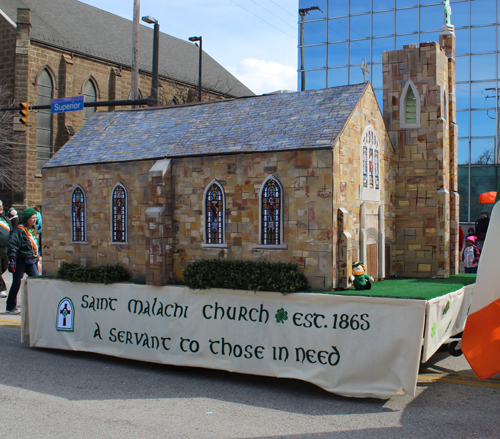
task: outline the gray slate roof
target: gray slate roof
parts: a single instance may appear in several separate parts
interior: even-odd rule
[[[129,110],[109,113],[97,112],[76,134],[44,167],[54,167],[178,157],[196,155],[275,151],[322,148],[331,147],[369,84],[358,84],[318,90],[219,101],[211,103],[140,110]]]
[[[110,61],[119,65],[131,67],[132,39],[132,21],[126,19],[75,0],[0,0],[0,8],[15,24],[17,19],[17,8],[30,8],[32,15],[32,40],[55,46],[64,50],[80,53]],[[161,33],[160,38],[160,53],[159,74],[163,76],[194,85],[198,85],[198,70],[199,48],[192,43]],[[250,90],[207,54],[203,51],[203,71],[202,82],[204,87],[237,97],[255,95]],[[153,29],[141,24],[139,31],[139,68],[145,71],[152,72],[152,53]],[[133,8],[132,1],[129,8]]]

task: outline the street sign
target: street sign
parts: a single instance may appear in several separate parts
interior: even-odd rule
[[[52,99],[51,104],[51,113],[61,113],[75,111],[80,111],[84,109],[84,96],[69,97],[56,99]]]

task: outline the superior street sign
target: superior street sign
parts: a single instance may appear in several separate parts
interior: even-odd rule
[[[51,100],[51,113],[61,113],[75,111],[80,111],[84,109],[84,96],[69,97],[56,99]]]

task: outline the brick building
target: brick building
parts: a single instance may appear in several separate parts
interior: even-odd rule
[[[50,104],[50,99],[84,95],[86,101],[126,100],[130,98],[131,84],[132,22],[75,0],[0,0],[0,84],[11,93],[9,102],[1,102],[0,106],[27,101],[34,105]],[[49,110],[31,111],[31,126],[26,127],[16,121],[13,128],[18,135],[15,153],[24,189],[13,191],[8,187],[0,187],[0,197],[6,206],[14,205],[19,208],[41,203],[41,168],[82,126],[94,113],[94,108],[87,108],[82,112],[51,115]],[[197,100],[199,49],[194,44],[160,33],[160,49],[159,64],[160,82],[159,95],[160,105],[173,105]],[[203,100],[214,100],[253,95],[253,93],[208,55],[203,53]],[[139,41],[140,97],[146,98],[150,95],[153,30],[145,26],[139,26]],[[101,107],[107,112],[116,108]]]
[[[263,96],[159,109],[131,110],[95,115],[83,128],[43,169],[43,203],[45,211],[43,274],[54,274],[61,261],[89,264],[122,263],[130,267],[134,278],[155,285],[182,280],[182,271],[188,262],[205,258],[282,261],[297,263],[315,291],[346,287],[352,260],[365,260],[369,273],[379,280],[394,275],[410,277],[445,277],[458,272],[456,169],[456,137],[454,87],[454,28],[444,27],[438,43],[428,43],[384,53],[384,115],[380,110],[370,83],[295,93]]]

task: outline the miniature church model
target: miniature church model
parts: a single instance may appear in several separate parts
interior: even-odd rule
[[[426,43],[383,54],[384,94],[383,115],[369,83],[287,94],[269,95],[173,107],[96,113],[74,137],[43,167],[43,274],[54,275],[61,262],[75,262],[87,265],[122,263],[131,271],[133,279],[157,286],[182,281],[184,268],[192,261],[211,258],[295,262],[308,279],[313,290],[329,290],[348,287],[351,263],[363,259],[369,274],[378,280],[397,275],[403,277],[445,277],[458,272],[457,127],[455,123],[454,27],[443,26],[439,43]]]

